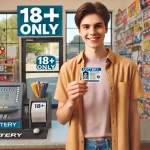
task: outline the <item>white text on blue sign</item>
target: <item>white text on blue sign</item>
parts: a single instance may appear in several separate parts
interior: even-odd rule
[[[83,66],[82,71],[101,71],[101,68],[92,68],[88,67],[84,67]]]
[[[36,59],[36,68],[39,70],[51,70],[55,68],[56,66],[56,58],[54,56],[50,56],[44,55],[42,56],[38,56]]]
[[[18,19],[18,36],[62,36],[62,6],[19,6],[17,7]]]
[[[20,121],[11,121],[7,122],[0,122],[0,129],[3,128],[4,129],[5,128],[9,129],[7,128],[20,128]]]

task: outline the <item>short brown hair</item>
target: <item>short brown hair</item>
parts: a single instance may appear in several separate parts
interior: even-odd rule
[[[92,2],[87,2],[83,4],[77,9],[77,11],[75,17],[75,22],[77,27],[80,28],[80,24],[82,20],[86,15],[91,14],[95,14],[95,13],[102,17],[102,18],[104,21],[105,27],[109,26],[108,25],[109,20],[110,18],[110,14],[108,10],[105,5],[101,4],[103,3],[98,2],[90,3]]]

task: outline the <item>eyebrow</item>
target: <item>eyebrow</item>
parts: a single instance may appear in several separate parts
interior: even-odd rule
[[[101,22],[99,22],[95,24],[93,25],[102,25],[104,23]],[[82,24],[82,26],[89,26],[91,24]]]

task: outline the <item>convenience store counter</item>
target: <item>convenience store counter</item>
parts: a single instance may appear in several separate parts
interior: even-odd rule
[[[56,121],[53,120],[52,123],[52,127],[48,132],[47,139],[28,139],[30,140],[24,139],[20,139],[11,140],[13,139],[5,140],[0,139],[0,149],[33,149],[37,149],[37,148],[42,150],[46,149],[53,150],[64,150],[65,148],[65,143],[67,134],[68,126],[68,122],[66,125],[62,125]],[[150,120],[141,120],[141,147],[149,147],[150,145],[150,128],[149,130],[150,124]]]
[[[40,148],[44,149],[59,148],[65,148],[65,143],[67,134],[68,126],[68,122],[66,125],[62,125],[57,121],[52,120],[51,128],[49,130],[47,135],[47,139],[13,139],[7,139],[9,140],[4,139],[0,139],[0,149],[35,149]]]

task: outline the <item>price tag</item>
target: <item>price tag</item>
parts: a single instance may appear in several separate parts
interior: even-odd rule
[[[51,70],[55,68],[56,66],[56,58],[53,56],[49,56],[43,55],[45,56],[38,56],[36,59],[36,68],[39,70]]]
[[[62,36],[62,6],[19,6],[17,7],[18,23],[18,36]]]

